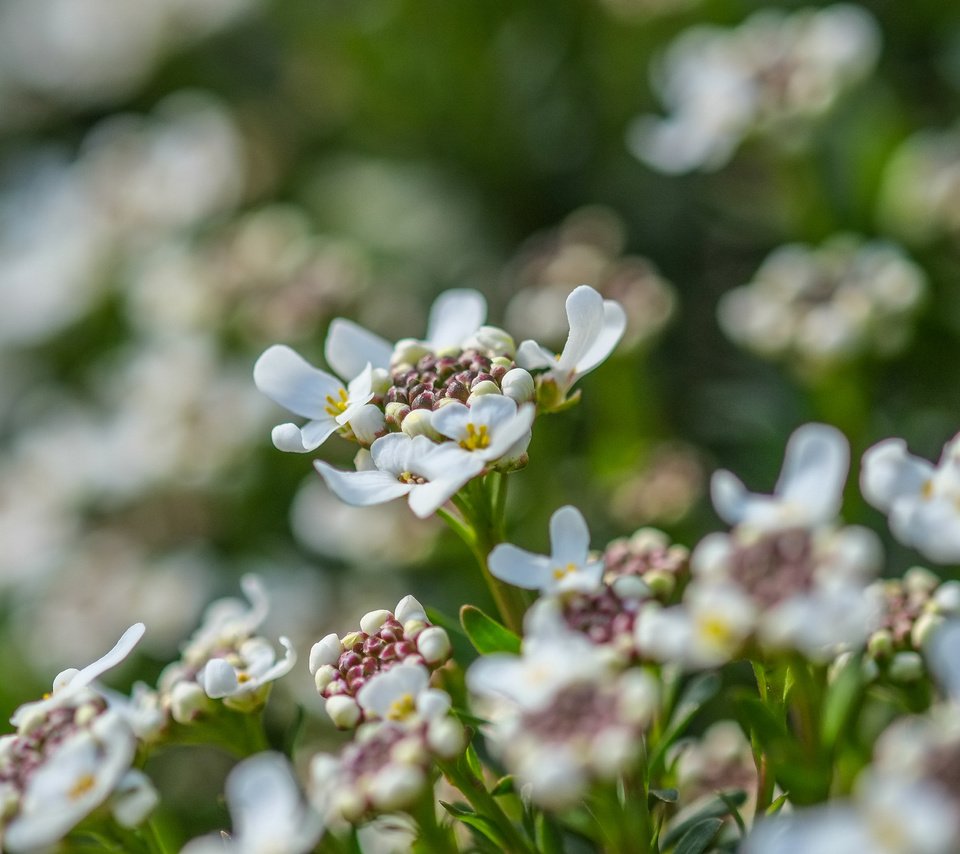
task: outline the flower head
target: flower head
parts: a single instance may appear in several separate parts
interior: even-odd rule
[[[870,448],[864,455],[861,478],[861,489],[868,502],[887,514],[892,532],[899,541],[915,548],[933,561],[949,564],[960,560],[960,510],[957,503],[960,498],[960,437],[956,437],[946,444],[939,462],[936,466],[907,452],[905,442],[900,439],[887,439]]]
[[[604,567],[602,560],[591,560],[589,553],[589,531],[581,513],[574,506],[564,506],[552,515],[550,522],[551,556],[533,554],[510,544],[501,544],[495,547],[489,557],[490,571],[495,577],[519,587],[539,590],[544,593],[594,590],[599,586]]]

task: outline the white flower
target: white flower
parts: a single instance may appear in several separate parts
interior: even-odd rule
[[[183,660],[189,664],[202,665],[219,650],[234,646],[252,635],[269,614],[269,600],[262,581],[258,576],[249,573],[240,579],[241,588],[249,601],[249,605],[238,598],[229,597],[214,601],[205,611],[201,626],[190,639],[183,650]]]
[[[835,428],[820,424],[807,424],[797,429],[788,441],[782,470],[772,495],[749,494],[741,481],[729,471],[716,471],[711,482],[711,496],[718,515],[729,524],[768,530],[792,527],[807,527],[831,521],[838,514],[842,501],[842,493],[849,463],[849,449],[845,437]]]
[[[456,350],[481,327],[486,314],[486,301],[479,292],[467,289],[456,289],[444,292],[436,300],[431,308],[426,339],[419,341],[409,339],[397,343],[397,351],[408,349],[412,342],[423,351],[438,353]],[[389,369],[395,357],[395,346],[349,320],[337,318],[330,325],[325,344],[325,359],[337,374],[344,377],[356,377],[368,363],[374,368]]]
[[[484,462],[451,442],[438,445],[425,436],[409,437],[401,433],[393,433],[377,439],[369,449],[375,469],[352,472],[341,471],[322,461],[315,461],[314,465],[332,491],[346,503],[361,506],[381,503],[406,495],[411,509],[420,519],[431,515],[467,482],[483,470]]]
[[[357,702],[369,719],[382,719],[400,723],[415,723],[440,717],[449,711],[451,704],[450,697],[443,691],[429,688],[430,673],[424,666],[415,663],[409,664],[404,663],[376,674],[362,686],[357,694]]]
[[[236,653],[227,658],[217,657],[209,660],[197,678],[208,697],[215,699],[228,698],[235,702],[245,696],[252,695],[271,682],[289,673],[296,663],[296,654],[290,641],[285,636],[279,639],[286,652],[284,658],[278,661],[272,645],[265,638],[253,637],[241,643]]]
[[[491,573],[499,579],[525,589],[537,589],[546,594],[557,592],[594,590],[599,586],[604,569],[602,560],[591,560],[589,553],[589,531],[582,515],[575,507],[568,505],[557,510],[552,516],[550,522],[551,553],[550,557],[533,554],[510,544],[499,544],[491,553],[488,560]]]
[[[901,542],[915,548],[931,560],[948,565],[960,559],[960,438],[956,437],[945,446],[940,460],[936,467],[927,461],[910,455],[902,439],[888,439],[879,443],[864,453],[861,477],[861,489],[868,502],[886,514],[893,534]]]
[[[603,299],[597,291],[584,284],[574,289],[566,299],[566,310],[569,327],[568,336],[562,352],[557,356],[531,339],[523,341],[517,351],[517,361],[520,367],[530,370],[546,369],[544,376],[554,381],[562,394],[566,395],[579,378],[593,370],[608,357],[623,335],[626,325],[626,314],[617,301]]]
[[[459,402],[450,403],[435,412],[432,417],[432,426],[439,433],[455,441],[460,447],[486,462],[495,462],[505,456],[522,440],[529,441],[530,430],[535,414],[535,407],[530,403],[519,408],[511,398],[501,394],[489,394],[477,398],[469,407]]]
[[[55,748],[30,775],[19,803],[19,810],[4,831],[3,849],[11,852],[32,851],[52,845],[92,811],[106,801],[130,767],[136,747],[136,740],[120,714],[108,710],[95,718],[89,726],[78,730]]]
[[[63,671],[55,678],[50,695],[46,699],[21,705],[11,717],[11,723],[22,731],[30,728],[32,723],[41,719],[51,710],[67,703],[79,693],[89,686],[104,673],[116,666],[127,657],[142,637],[145,631],[144,623],[136,623],[127,629],[112,649],[99,659],[80,670],[73,668]]]
[[[321,819],[305,804],[288,759],[277,753],[267,752],[252,756],[236,766],[227,778],[226,797],[235,830],[228,841],[217,835],[193,840],[183,850],[183,854],[214,854],[225,851],[234,851],[238,854],[305,854],[313,849],[322,831]]]
[[[279,450],[305,453],[315,450],[337,429],[347,426],[350,422],[373,397],[371,365],[367,364],[346,386],[334,376],[312,366],[290,348],[282,345],[273,345],[259,357],[254,367],[254,380],[258,389],[277,403],[298,415],[311,419],[302,429],[291,423],[280,424],[271,431],[274,444]]]

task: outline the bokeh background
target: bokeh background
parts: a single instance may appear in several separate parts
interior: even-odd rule
[[[614,359],[583,381],[581,406],[537,423],[527,470],[511,477],[512,539],[531,550],[546,547],[546,519],[564,502],[586,513],[597,545],[651,524],[689,545],[719,525],[706,496],[710,471],[732,467],[756,490],[770,491],[791,429],[807,420],[825,420],[844,429],[858,455],[880,437],[905,436],[914,452],[932,457],[960,427],[960,7],[940,0],[876,0],[819,17],[813,5],[699,0],[0,0],[0,642],[3,648],[0,713],[43,691],[58,670],[95,659],[135,619],[149,626],[141,652],[118,680],[153,679],[216,596],[236,593],[239,575],[254,570],[265,577],[275,605],[267,634],[289,633],[305,655],[311,641],[409,593],[451,614],[463,602],[487,603],[467,553],[436,521],[418,522],[401,502],[364,511],[343,506],[327,492],[306,458],[273,450],[268,429],[288,417],[255,390],[250,369],[263,348],[282,341],[320,365],[325,328],[335,316],[348,316],[389,338],[422,335],[432,297],[448,287],[476,287],[488,298],[491,322],[559,348],[566,332],[563,298],[576,284],[589,283],[626,304],[631,326]],[[890,570],[899,573],[918,557],[888,540],[884,520],[859,500],[853,475],[845,511],[886,537]],[[321,716],[305,668],[277,691]],[[338,438],[321,448],[324,458],[348,464],[354,448]]]

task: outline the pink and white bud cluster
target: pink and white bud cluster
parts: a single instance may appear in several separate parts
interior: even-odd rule
[[[876,582],[870,588],[882,602],[882,614],[879,626],[868,639],[867,653],[892,675],[908,670],[918,676],[924,671],[921,656],[931,635],[947,621],[960,613],[960,581],[942,581],[928,569],[916,566],[909,569],[902,578],[886,579]]]
[[[239,711],[249,711],[260,708],[265,703],[272,682],[288,673],[296,663],[296,654],[288,638],[279,638],[286,653],[279,660],[271,642],[254,632],[268,616],[269,600],[261,580],[257,576],[247,574],[240,582],[250,604],[234,598],[225,598],[212,603],[205,613],[202,625],[183,648],[181,658],[164,669],[159,680],[160,705],[179,723],[189,723],[216,708],[213,700],[222,699],[225,705]]]
[[[647,587],[647,595],[665,602],[685,583],[689,574],[689,550],[681,544],[672,544],[665,533],[655,528],[645,527],[637,530],[632,536],[615,539],[609,543],[603,553],[604,581],[618,591],[639,591],[636,581],[641,581]]]
[[[352,728],[365,719],[365,713],[356,699],[359,692],[374,676],[401,664],[416,664],[434,670],[449,659],[452,647],[445,629],[430,623],[422,606],[414,597],[409,595],[400,600],[394,611],[380,610],[369,612],[361,618],[359,630],[339,636],[335,633],[328,634],[314,645],[310,652],[309,667],[319,693],[326,700],[325,709],[335,725],[344,729]]]
[[[359,727],[353,740],[339,755],[317,754],[311,762],[311,799],[315,808],[328,821],[344,820],[355,823],[380,814],[410,808],[433,782],[435,761],[457,758],[466,747],[466,735],[462,725],[449,713],[450,703],[448,697],[446,702],[424,704],[421,711],[399,720],[368,721]]]
[[[18,731],[0,739],[0,833],[4,851],[19,852],[45,850],[59,841],[91,813],[108,803],[114,819],[126,827],[139,825],[159,799],[148,778],[132,767],[138,740],[121,711],[108,706],[107,700],[91,682],[123,659],[143,635],[142,623],[131,627],[107,655],[82,670],[69,669],[58,675],[50,695],[20,707],[10,719]]]

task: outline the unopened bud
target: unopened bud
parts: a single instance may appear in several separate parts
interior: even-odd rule
[[[324,665],[335,665],[344,649],[343,645],[336,633],[330,633],[312,646],[308,663],[309,671],[312,675],[316,674],[318,668]]]
[[[378,772],[371,780],[368,793],[373,804],[379,811],[390,812],[404,809],[414,801],[426,785],[426,778],[424,773],[419,767],[399,764],[390,764]]]
[[[876,659],[885,659],[892,655],[894,651],[893,637],[890,631],[886,629],[880,629],[873,633],[868,641],[867,650],[869,655]]]
[[[918,653],[911,651],[895,653],[887,671],[892,681],[901,682],[915,681],[923,675],[924,669],[922,657]]]
[[[430,749],[442,758],[451,759],[462,754],[466,746],[465,732],[462,725],[453,718],[446,716],[430,722],[427,732],[427,739]]]
[[[405,416],[401,426],[402,432],[412,438],[419,435],[423,435],[435,440],[439,438],[439,434],[432,428],[432,411],[425,409],[414,409]]]
[[[390,362],[392,368],[396,369],[404,363],[413,366],[424,356],[431,354],[431,350],[421,340],[407,338],[409,339],[402,339],[396,343]]]
[[[917,620],[914,624],[911,631],[911,642],[914,647],[918,649],[923,647],[933,632],[937,629],[945,622],[945,618],[941,615],[930,612],[924,612]]]
[[[421,631],[416,637],[417,650],[428,664],[435,665],[444,661],[450,656],[451,646],[449,637],[444,629],[438,626],[432,626]]]
[[[475,400],[483,395],[492,394],[501,394],[501,390],[493,380],[483,380],[473,385],[466,402],[468,406]]]
[[[474,349],[486,354],[488,358],[501,357],[512,357],[515,352],[516,346],[513,338],[504,330],[498,327],[486,325],[480,327],[474,335],[465,344],[465,349]]]
[[[190,680],[179,682],[173,686],[170,695],[170,709],[171,717],[178,723],[187,724],[193,721],[203,713],[212,708],[212,703],[198,682]]]
[[[317,668],[314,674],[314,680],[317,691],[322,694],[327,687],[337,678],[339,672],[333,665],[327,664],[323,664]]]
[[[676,577],[671,573],[664,570],[652,570],[643,574],[642,578],[649,588],[655,597],[665,599],[672,595],[676,585]]]
[[[612,582],[611,586],[615,594],[621,599],[641,599],[646,598],[652,595],[652,590],[645,580],[636,575],[626,575],[615,578]]]
[[[904,586],[910,593],[925,593],[930,594],[936,589],[940,579],[930,570],[921,566],[914,566],[905,571],[903,579]]]
[[[366,613],[360,620],[360,627],[363,632],[369,635],[375,634],[393,614],[384,608]]]
[[[384,395],[391,386],[391,375],[385,368],[373,368],[371,374],[371,390],[377,395]]]
[[[533,400],[536,392],[535,381],[529,372],[521,368],[513,368],[506,373],[501,380],[501,387],[502,393],[519,404]]]
[[[933,595],[933,601],[936,611],[943,614],[954,615],[960,612],[960,582],[953,580],[945,582],[938,587]]]
[[[342,641],[344,649],[351,649],[359,643],[362,643],[364,639],[362,632],[353,631],[355,632],[350,632],[343,636]]]
[[[412,619],[426,620],[426,614],[424,609],[420,602],[412,595],[405,595],[398,603],[394,612],[394,615],[397,621],[403,624]]]
[[[367,446],[371,445],[374,440],[386,432],[386,427],[384,413],[375,404],[366,404],[349,420],[349,426],[358,442],[362,445]]]
[[[344,729],[354,728],[361,717],[361,709],[353,698],[341,694],[332,696],[326,700],[325,709],[331,720],[337,728]]]
[[[411,411],[411,407],[406,402],[388,402],[385,407],[385,421],[386,425],[395,430],[401,428],[404,421]]]

